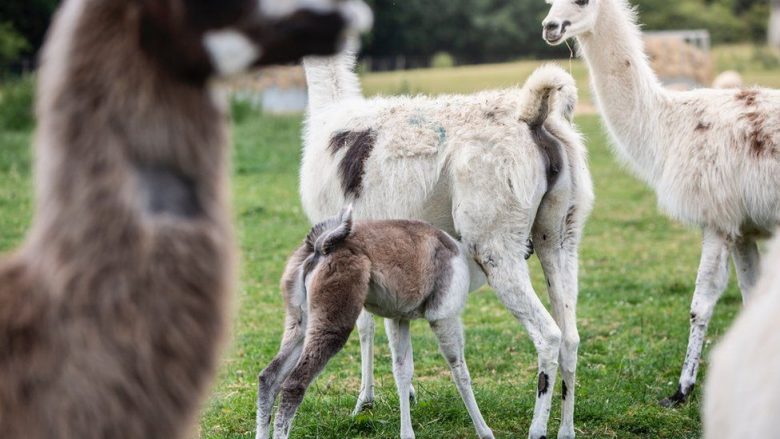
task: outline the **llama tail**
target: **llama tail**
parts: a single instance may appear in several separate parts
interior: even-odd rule
[[[346,50],[332,57],[306,57],[303,61],[308,89],[309,105],[310,111],[316,111],[330,104],[349,98],[361,97],[362,93],[358,76],[355,72],[356,54],[350,50]]]
[[[325,255],[329,253],[350,236],[352,229],[353,222],[352,215],[352,205],[350,204],[341,211],[338,216],[326,220],[314,226],[309,233],[306,239],[306,244],[309,249],[320,254]]]
[[[558,66],[551,64],[546,64],[536,69],[527,79],[523,88],[524,94],[520,109],[520,119],[532,126],[542,125],[551,112],[555,112],[571,122],[577,101],[577,91],[576,84],[572,76]]]

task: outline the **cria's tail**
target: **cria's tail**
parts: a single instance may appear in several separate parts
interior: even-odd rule
[[[523,88],[524,94],[520,108],[520,118],[532,126],[542,125],[552,111],[559,114],[567,120],[571,122],[577,101],[577,93],[576,84],[571,75],[556,65],[547,64],[538,68],[529,76]]]
[[[310,111],[317,111],[326,106],[348,98],[362,97],[359,79],[354,70],[356,63],[356,55],[352,52],[347,50],[332,57],[306,57],[303,61],[307,81]]]
[[[310,250],[323,255],[327,255],[347,238],[351,235],[353,222],[352,217],[352,205],[349,205],[340,212],[338,216],[324,221],[314,226],[309,233],[305,241],[307,246]]]

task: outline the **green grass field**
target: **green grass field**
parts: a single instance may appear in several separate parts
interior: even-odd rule
[[[698,261],[700,233],[674,224],[657,212],[654,194],[615,163],[597,116],[580,116],[577,121],[588,140],[597,199],[582,245],[579,314],[581,343],[575,421],[579,438],[699,438],[701,390],[696,390],[689,405],[673,410],[661,409],[656,402],[674,391],[686,344],[688,331],[688,310]],[[251,115],[235,125],[233,194],[242,256],[240,287],[237,291],[232,341],[199,425],[201,438],[253,438],[257,374],[273,356],[281,338],[283,311],[278,285],[286,257],[296,246],[309,228],[300,206],[297,187],[301,118]],[[465,313],[467,357],[478,402],[487,421],[498,437],[525,437],[532,415],[536,385],[536,355],[527,335],[487,287],[471,296]],[[294,438],[388,438],[398,436],[398,409],[389,361],[389,350],[379,319],[376,354],[377,402],[372,410],[352,419],[349,415],[359,391],[359,348],[355,335],[310,388],[293,426]],[[411,413],[417,438],[450,438],[473,437],[472,426],[426,323],[414,322],[415,378],[418,400]],[[0,249],[8,250],[21,241],[32,216],[30,132],[0,131]],[[520,82],[534,65],[525,63],[401,74],[415,77],[412,88],[433,92],[462,91],[504,85],[505,81]],[[741,304],[733,279],[712,321],[705,354],[726,328]],[[365,77],[370,92],[392,90],[387,79],[392,73]],[[541,296],[546,296],[538,262],[532,259],[533,282]],[[556,435],[560,413],[558,397],[551,417],[550,438]],[[473,78],[466,89],[463,75]]]

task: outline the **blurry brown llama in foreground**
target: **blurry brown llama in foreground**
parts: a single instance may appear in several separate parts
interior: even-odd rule
[[[227,327],[226,314],[234,272],[234,241],[227,198],[228,162],[226,116],[211,92],[208,79],[219,73],[234,73],[253,65],[292,61],[307,53],[326,54],[337,49],[365,9],[362,3],[322,0],[315,9],[302,9],[299,1],[263,3],[247,0],[67,0],[59,12],[45,48],[39,88],[36,157],[37,211],[32,229],[20,249],[0,261],[0,438],[179,438],[188,433],[217,362],[217,355]]]

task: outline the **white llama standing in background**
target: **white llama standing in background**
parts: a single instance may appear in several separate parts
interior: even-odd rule
[[[591,73],[592,85],[598,106],[614,142],[615,151],[639,177],[655,189],[660,207],[674,218],[703,229],[703,249],[690,313],[691,324],[688,348],[676,394],[662,401],[666,407],[684,402],[694,386],[705,334],[715,305],[727,285],[729,255],[733,255],[743,300],[747,300],[757,278],[759,255],[755,239],[770,236],[780,221],[780,92],[766,89],[719,90],[704,89],[682,92],[664,90],[647,62],[635,12],[626,0],[553,0],[551,9],[543,24],[545,38],[551,45],[575,36]]]
[[[772,249],[764,261],[762,278],[755,289],[754,297],[735,321],[732,327],[712,352],[711,364],[705,384],[703,414],[705,439],[772,438],[778,435],[778,415],[780,409],[780,322],[777,317],[780,312],[780,239],[775,239]]]
[[[502,302],[526,328],[538,352],[538,390],[529,436],[533,439],[546,437],[553,385],[560,364],[564,397],[559,438],[573,438],[574,384],[579,337],[576,327],[578,249],[582,228],[593,203],[592,185],[586,162],[586,150],[570,119],[577,99],[573,78],[558,67],[546,66],[534,72],[523,87],[464,96],[362,98],[352,56],[304,60],[310,96],[301,179],[302,203],[313,224],[335,214],[346,202],[353,202],[356,216],[363,219],[422,219],[458,238],[470,250],[472,289],[484,284],[484,274]],[[373,320],[366,312],[358,321],[364,374],[356,412],[373,400],[372,356]],[[547,278],[553,315],[546,310],[531,286],[526,260],[531,237]],[[388,326],[390,339],[396,338],[392,326]]]

